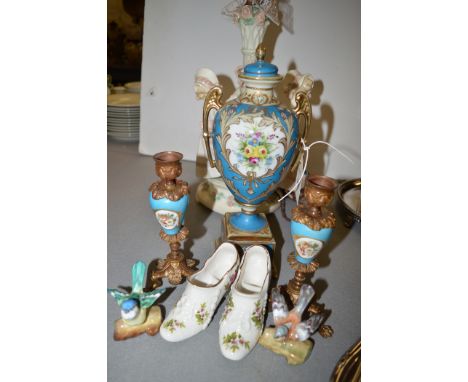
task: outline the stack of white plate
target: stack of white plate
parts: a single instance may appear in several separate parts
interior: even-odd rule
[[[116,140],[128,142],[137,142],[139,139],[140,111],[140,95],[135,93],[127,93],[123,94],[112,94],[107,96],[107,132],[109,136]]]
[[[139,82],[129,82],[124,85],[126,89],[127,92],[132,93],[137,93],[139,94],[141,90],[141,83]]]

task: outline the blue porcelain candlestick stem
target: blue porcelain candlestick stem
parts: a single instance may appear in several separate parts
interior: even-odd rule
[[[183,157],[181,153],[173,151],[164,151],[154,155],[156,174],[162,179],[152,184],[149,189],[149,202],[157,220],[161,226],[160,237],[169,244],[171,251],[164,260],[158,260],[157,266],[157,270],[152,273],[151,277],[154,289],[162,284],[161,278],[168,278],[169,282],[174,285],[180,284],[183,278],[188,276],[196,271],[192,268],[195,264],[194,260],[185,258],[184,254],[180,250],[180,242],[184,240],[188,237],[189,231],[184,225],[185,212],[189,203],[189,192],[188,183],[177,179],[182,173],[182,168],[181,161]]]
[[[285,176],[298,154],[297,145],[301,137],[306,137],[311,118],[309,101],[305,93],[300,92],[296,93],[296,107],[291,110],[279,105],[275,87],[282,79],[276,66],[264,61],[265,48],[260,44],[256,50],[257,62],[245,66],[239,78],[242,82],[239,97],[228,102],[223,106],[220,101],[222,94],[221,87],[215,86],[209,91],[205,99],[203,114],[204,141],[210,165],[217,168],[228,188],[242,208],[242,212],[238,213],[226,214],[225,221],[227,228],[227,239],[231,240],[229,234],[246,237],[254,243],[260,243],[256,239],[261,239],[271,234],[265,215],[257,213],[257,207],[271,195]],[[213,131],[211,134],[208,127],[208,117],[212,109],[216,109]],[[302,115],[305,119],[305,127],[300,134],[298,118]],[[214,154],[211,149],[211,139],[213,144]]]

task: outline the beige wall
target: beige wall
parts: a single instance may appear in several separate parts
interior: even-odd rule
[[[140,153],[151,155],[158,151],[171,149],[181,151],[186,159],[195,160],[199,140],[202,101],[196,101],[193,89],[194,72],[201,67],[209,67],[222,77],[225,85],[236,81],[234,74],[234,68],[242,63],[239,28],[220,12],[228,1],[204,0],[191,1],[171,0],[146,0],[142,76],[141,127]],[[267,60],[273,53],[273,62],[282,74],[294,67],[304,73],[311,73],[316,80],[312,99],[314,120],[309,140],[325,139],[354,158],[356,164],[351,164],[335,153],[326,154],[327,148],[313,149],[309,170],[339,178],[360,177],[360,2],[356,0],[292,0],[288,3],[293,7],[294,34],[270,26],[265,38],[268,49],[274,46],[274,51],[267,55]]]

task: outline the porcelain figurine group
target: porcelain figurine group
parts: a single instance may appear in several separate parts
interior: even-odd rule
[[[222,90],[216,76],[206,68],[197,74],[196,92],[201,98],[205,97],[203,112],[203,137],[209,165],[214,168],[212,176],[220,176],[242,211],[226,215],[226,224],[251,236],[253,245],[244,246],[239,253],[237,246],[228,241],[221,243],[199,271],[194,269],[195,261],[186,258],[180,250],[180,243],[188,237],[189,232],[184,222],[189,200],[189,185],[180,179],[182,154],[174,151],[161,152],[154,156],[156,173],[160,179],[149,187],[149,203],[161,228],[160,237],[170,245],[170,252],[164,260],[158,260],[157,268],[150,276],[154,291],[144,292],[143,285],[146,274],[146,265],[139,260],[132,268],[132,291],[128,293],[114,289],[108,290],[121,309],[121,318],[115,322],[114,339],[122,340],[146,333],[154,335],[159,331],[163,339],[172,342],[183,341],[203,331],[211,322],[214,314],[224,297],[224,309],[219,322],[219,347],[222,354],[230,360],[240,360],[247,356],[258,343],[278,354],[285,356],[290,364],[302,364],[311,353],[312,343],[309,339],[324,321],[325,315],[319,312],[302,321],[302,316],[314,294],[313,286],[305,284],[304,273],[315,271],[318,266],[317,255],[331,235],[335,224],[334,214],[325,208],[331,200],[336,184],[332,179],[325,177],[311,177],[306,185],[305,202],[293,210],[291,233],[295,250],[290,262],[296,272],[287,289],[290,300],[296,305],[290,311],[279,289],[274,288],[271,294],[274,328],[264,328],[271,274],[270,247],[258,245],[260,234],[268,224],[264,214],[259,214],[259,208],[274,192],[298,159],[298,142],[306,136],[310,121],[310,105],[307,93],[313,85],[312,77],[295,72],[299,87],[293,92],[292,109],[280,107],[275,87],[282,79],[276,66],[265,61],[265,48],[259,44],[254,61],[252,49],[245,48],[246,65],[239,73],[240,86],[235,96],[222,106],[221,102]],[[153,305],[166,289],[154,289],[162,284],[163,277],[174,285],[181,284],[185,278],[187,282],[184,290],[176,304],[163,319],[160,308]],[[246,26],[255,18],[257,26],[265,26],[265,15],[274,22],[276,9],[249,5],[250,15],[245,7],[230,9],[228,13],[240,18],[240,24]],[[302,115],[305,120],[304,128],[299,130],[299,119]]]
[[[219,344],[221,352],[228,359],[239,360],[245,357],[257,343],[263,331],[271,270],[270,254],[264,246],[253,246],[246,249],[240,262],[238,250],[233,244],[227,242],[222,244],[204,264],[203,268],[187,278],[187,286],[175,306],[168,314],[163,323],[159,321],[157,327],[165,340],[172,342],[179,342],[189,338],[206,329],[223,297],[227,296],[224,310],[219,325]],[[161,289],[145,293],[142,288],[145,266],[143,262],[137,262],[133,268],[133,289],[131,295],[114,289],[109,289],[109,293],[114,297],[121,308],[123,325],[117,320],[115,330],[115,339],[123,339],[131,337],[121,335],[122,327],[126,330],[136,326],[138,334],[143,334],[147,316],[146,311],[165,290]],[[160,309],[156,308],[160,318]]]
[[[294,309],[289,312],[284,298],[275,287],[272,292],[272,306],[275,329],[268,328],[263,332],[271,271],[270,254],[264,246],[251,246],[245,250],[240,261],[237,247],[227,242],[221,245],[205,263],[202,269],[187,278],[186,288],[173,309],[168,314],[162,323],[161,311],[158,306],[151,306],[166,289],[159,289],[149,292],[143,292],[146,266],[141,260],[134,264],[132,271],[132,292],[128,293],[113,289],[108,290],[121,308],[121,319],[116,321],[114,337],[117,341],[133,337],[145,332],[153,336],[160,330],[161,335],[166,341],[179,342],[187,339],[206,329],[222,299],[226,296],[224,309],[219,324],[219,349],[226,358],[233,360],[240,360],[247,356],[258,342],[275,352],[286,356],[290,364],[303,363],[310,353],[312,347],[310,340],[304,345],[295,346],[295,342],[304,342],[316,331],[324,319],[324,315],[316,315],[301,323],[302,313],[315,293],[310,285],[303,285],[299,299]]]

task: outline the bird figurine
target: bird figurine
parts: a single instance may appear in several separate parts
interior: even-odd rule
[[[121,306],[121,314],[122,318],[128,321],[131,320],[135,319],[138,315],[140,311],[139,304],[138,300],[134,299],[129,299],[124,301],[123,301]]]
[[[285,339],[297,341],[304,341],[310,337],[320,326],[325,318],[324,314],[322,313],[311,316],[308,320],[301,322],[302,314],[316,292],[311,285],[304,284],[301,288],[298,300],[294,308],[290,312],[283,296],[276,287],[272,291],[272,303],[273,317],[276,329],[274,339]]]
[[[132,289],[131,293],[123,292],[117,289],[108,289],[108,291],[114,299],[115,299],[121,310],[121,316],[124,322],[129,325],[138,325],[144,322],[147,316],[147,311],[161,295],[165,292],[165,288],[156,289],[150,292],[143,292],[143,287],[146,271],[146,267],[145,263],[141,261],[137,261],[132,268]]]

